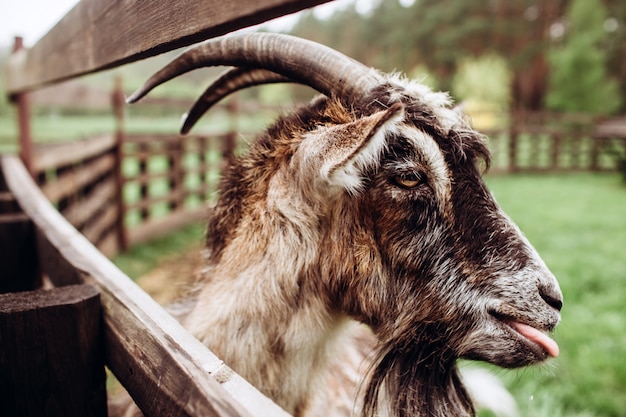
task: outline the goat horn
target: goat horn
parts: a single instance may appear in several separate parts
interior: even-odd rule
[[[181,129],[181,134],[187,134],[204,113],[210,109],[215,104],[230,94],[249,87],[263,84],[287,82],[292,82],[292,80],[284,76],[268,70],[255,68],[234,68],[227,71],[211,84],[196,101],[185,117],[184,123]]]
[[[307,85],[328,96],[336,96],[348,102],[359,98],[373,87],[381,82],[381,78],[375,71],[352,59],[330,48],[314,42],[282,34],[260,33],[250,33],[241,35],[224,37],[204,42],[186,51],[151,77],[143,86],[129,97],[127,103],[135,102],[145,95],[155,87],[179,75],[200,67],[224,65],[264,69],[286,77],[296,82]]]

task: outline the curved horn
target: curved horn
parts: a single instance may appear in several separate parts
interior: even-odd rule
[[[378,73],[358,62],[332,49],[314,42],[282,34],[260,33],[250,33],[241,35],[224,37],[204,42],[186,51],[173,61],[151,77],[143,86],[127,99],[129,103],[137,101],[156,86],[177,76],[200,67],[223,65],[265,69],[284,76],[294,81],[307,85],[328,96],[336,96],[348,101],[361,96],[382,80]]]
[[[224,73],[207,88],[204,92],[196,101],[185,117],[184,123],[181,129],[182,134],[187,134],[204,113],[209,110],[212,106],[228,95],[239,90],[252,86],[271,83],[292,82],[289,78],[265,69],[251,68],[234,68]]]

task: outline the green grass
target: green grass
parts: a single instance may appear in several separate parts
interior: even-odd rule
[[[570,174],[564,175],[491,177],[487,180],[490,188],[506,212],[516,221],[559,280],[565,299],[561,322],[554,336],[561,348],[561,355],[547,366],[509,372],[500,371],[516,397],[523,416],[533,417],[552,416],[599,416],[614,417],[626,415],[626,306],[626,189],[617,175]]]

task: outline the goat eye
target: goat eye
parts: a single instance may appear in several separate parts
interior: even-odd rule
[[[412,172],[414,173],[399,175],[394,178],[394,182],[399,186],[403,188],[409,189],[417,187],[425,182],[425,177],[421,174],[416,172]]]

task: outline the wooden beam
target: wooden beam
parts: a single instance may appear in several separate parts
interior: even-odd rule
[[[128,230],[128,239],[130,247],[165,235],[169,232],[190,224],[195,222],[199,222],[208,218],[209,209],[205,207],[193,209],[194,210],[187,209],[169,213],[168,216],[158,219],[148,221],[133,227]]]
[[[100,290],[105,328],[107,364],[148,416],[231,416],[288,417],[284,411],[229,368],[186,330],[69,224],[49,203],[34,182],[19,159],[5,155],[1,161],[7,184],[26,214],[31,218],[38,231],[42,268],[54,283],[70,280],[77,283],[90,283]]]
[[[97,179],[112,171],[115,167],[115,159],[113,154],[105,154],[98,158],[72,170],[59,175],[58,178],[43,185],[42,189],[45,195],[53,202],[57,202],[63,198],[76,194],[87,186],[95,183]]]
[[[60,108],[79,109],[107,109],[111,107],[110,92],[106,89],[95,87],[78,80],[72,80],[65,83],[52,85],[46,88],[35,91],[30,96],[31,106],[40,106]]]
[[[115,198],[117,192],[116,185],[114,178],[108,177],[94,186],[93,190],[88,194],[84,200],[74,204],[65,209],[62,214],[73,226],[79,229],[102,207]]]
[[[0,172],[0,265],[0,293],[32,290],[41,285],[41,276],[36,259],[36,246],[33,222],[23,213],[14,196],[9,190],[2,174]]]
[[[34,169],[38,172],[52,168],[57,168],[86,160],[104,153],[109,150],[113,150],[116,145],[116,139],[114,135],[109,134],[105,134],[89,138],[68,142],[52,144],[39,144],[35,150],[34,161]]]
[[[165,0],[82,0],[45,36],[30,49],[14,54],[9,63],[6,88],[9,96],[55,82],[129,63],[237,30],[329,1],[325,0],[245,0],[233,1],[211,0],[186,0],[173,2]]]
[[[31,174],[34,175],[33,160],[33,139],[31,129],[31,109],[29,95],[26,91],[12,95],[11,98],[16,106],[17,114],[18,136],[19,149],[20,155],[26,167]],[[22,37],[16,37],[11,57],[14,58],[24,56],[25,52]]]
[[[53,289],[0,295],[0,340],[2,344],[0,351],[0,367],[2,374],[0,381],[0,397],[2,415],[21,416],[79,417],[84,416],[105,417],[107,413],[104,361],[104,350],[102,338],[100,301],[97,289],[89,285],[78,285]]]

